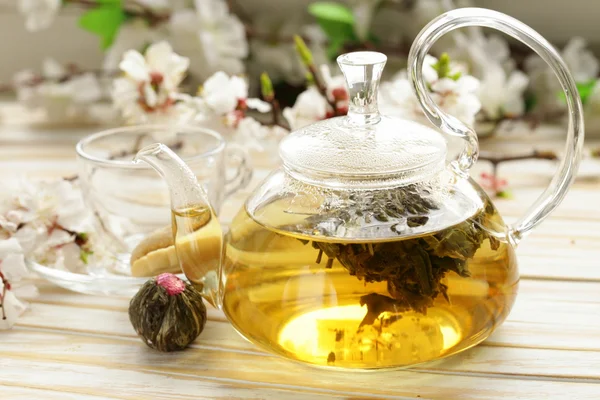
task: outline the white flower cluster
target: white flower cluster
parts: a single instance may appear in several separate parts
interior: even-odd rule
[[[283,110],[283,114],[293,131],[315,122],[333,116],[337,112],[343,114],[347,113],[349,100],[344,77],[340,74],[333,77],[330,70],[327,65],[322,65],[320,69],[327,98],[322,94],[315,85],[312,85],[305,91],[298,96],[293,107]],[[335,105],[336,110],[332,110],[332,104]]]
[[[332,42],[318,25],[306,25],[305,16],[293,14],[282,16],[288,5],[281,5],[279,13],[246,13],[253,25],[245,26],[224,0],[141,0],[127,4],[129,18],[120,26],[114,42],[106,54],[103,67],[106,72],[123,72],[124,76],[115,80],[112,93],[114,104],[128,123],[187,121],[201,121],[206,125],[235,132],[234,137],[251,147],[260,148],[260,138],[285,135],[285,130],[278,127],[268,127],[247,116],[246,110],[268,111],[266,105],[248,97],[248,82],[242,76],[247,69],[254,82],[260,73],[267,72],[272,80],[301,85],[306,81],[306,69],[297,54],[292,35],[301,34],[311,52],[315,65],[327,63],[326,49]],[[431,56],[425,66],[426,77],[433,97],[444,110],[471,125],[481,121],[495,126],[507,120],[526,119],[529,112],[542,116],[559,116],[565,113],[565,104],[558,81],[547,64],[534,54],[518,67],[507,41],[499,35],[485,35],[482,28],[472,27],[467,30],[455,31],[437,41],[433,49],[436,54],[449,53],[459,77],[439,76],[431,67],[436,61]],[[27,70],[16,75],[13,83],[20,100],[29,107],[43,110],[52,122],[77,119],[114,120],[98,103],[106,91],[93,74],[76,73],[48,59],[39,75]],[[381,36],[374,28],[386,25],[384,7],[395,6],[402,32],[389,32],[387,47],[399,44],[403,37],[416,35],[427,22],[444,12],[458,7],[471,6],[472,0],[423,0],[396,5],[378,0],[350,0],[346,3],[353,15],[353,35],[365,46],[375,46],[373,35]],[[323,87],[311,85],[283,115],[293,130],[329,116],[343,114],[348,101],[343,79],[339,74],[333,78],[325,65],[321,73],[327,93],[323,94]],[[600,64],[581,38],[573,38],[561,53],[585,96],[586,122],[600,125],[600,86],[597,82]],[[383,112],[420,120],[424,117],[406,78],[404,71],[383,83],[379,101]],[[26,17],[26,28],[33,31],[48,28],[63,3],[58,0],[18,0],[19,9]],[[191,76],[185,83],[205,82],[197,96],[188,96],[179,92],[187,73]],[[160,19],[159,23],[153,23],[147,12]],[[373,24],[375,17],[384,19],[383,24]]]
[[[91,232],[91,220],[87,210],[83,204],[81,193],[71,182],[60,179],[53,181],[33,182],[22,180],[16,183],[4,182],[4,189],[0,195],[0,302],[2,309],[0,315],[0,329],[9,329],[26,307],[19,297],[31,297],[36,294],[35,287],[22,281],[28,274],[24,259],[40,262],[57,269],[75,272],[82,272],[92,257],[100,258],[102,254],[93,254],[92,249],[96,250],[95,237],[90,237],[87,232]]]
[[[168,42],[160,42],[150,46],[144,56],[135,50],[127,50],[119,66],[124,75],[114,80],[112,94],[113,104],[121,113],[126,122],[133,123],[153,123],[179,119],[187,112],[187,108],[181,107],[179,87],[189,66],[189,59],[175,54]]]
[[[50,122],[60,122],[68,120],[80,120],[88,117],[92,106],[102,98],[103,94],[102,88],[96,76],[92,72],[82,73],[75,71],[69,71],[55,60],[48,58],[43,63],[41,75],[31,70],[25,70],[18,73],[14,76],[13,81],[18,100],[28,108],[33,110],[42,109]]]
[[[289,132],[281,127],[264,125],[246,114],[249,108],[264,114],[271,111],[270,104],[248,96],[248,84],[242,77],[219,71],[204,82],[196,96],[179,93],[179,85],[189,64],[188,58],[178,56],[166,41],[150,45],[144,56],[133,49],[127,52],[120,64],[124,76],[114,81],[113,102],[123,116],[133,123],[142,123],[150,121],[198,123],[221,131],[234,130],[233,140],[246,147],[259,151],[268,139],[278,140]],[[328,65],[322,65],[320,71],[321,89],[315,83],[298,96],[294,106],[283,110],[283,115],[292,130],[337,115],[344,115],[348,109],[348,94],[342,74],[332,75]],[[479,81],[473,77],[464,73],[465,67],[451,62],[445,76],[439,76],[436,67],[438,60],[428,55],[425,64],[424,76],[431,90],[432,97],[450,114],[472,125],[481,106],[477,96]],[[402,71],[391,81],[382,83],[380,94],[380,108],[383,113],[424,121],[424,115],[406,77],[406,71]]]
[[[534,105],[534,111],[542,115],[552,115],[565,111],[566,105],[560,94],[562,91],[557,78],[547,63],[534,53],[525,59],[523,72],[516,68],[516,63],[511,57],[508,43],[503,37],[496,35],[485,36],[481,28],[474,27],[465,32],[458,31],[452,34],[454,45],[447,49],[452,59],[464,63],[471,74],[481,81],[476,95],[481,103],[481,112],[477,117],[486,120],[496,121],[521,117],[526,113],[526,94]],[[600,86],[596,84],[600,66],[598,59],[588,50],[584,39],[577,37],[570,40],[562,51],[561,55],[577,83],[587,85],[593,88],[585,106],[586,119],[600,116]]]
[[[262,125],[253,118],[245,115],[249,108],[262,113],[271,111],[271,105],[257,98],[250,98],[248,94],[248,84],[244,78],[219,71],[208,78],[200,88],[196,96],[191,96],[180,92],[179,86],[187,72],[190,62],[189,58],[178,56],[167,42],[161,41],[148,47],[144,55],[134,50],[127,51],[119,65],[124,75],[114,81],[112,95],[114,105],[128,122],[134,124],[151,122],[174,123],[200,123],[206,127],[212,127],[220,131],[226,130],[234,132],[235,140],[253,148],[260,148],[260,141],[268,137],[280,137],[287,132],[281,128]]]
[[[458,60],[466,64],[469,71],[481,81],[476,95],[481,103],[482,115],[489,120],[498,120],[504,118],[513,118],[521,116],[525,111],[524,93],[529,83],[529,78],[525,73],[516,69],[514,63],[510,57],[510,52],[507,41],[497,35],[485,36],[481,28],[475,27],[465,33],[461,31],[454,33],[453,38],[456,44],[447,51],[453,59]]]
[[[37,31],[48,28],[52,23],[62,4],[62,0],[18,0],[18,10],[26,17],[25,26],[30,31]]]
[[[466,74],[464,66],[451,62],[445,76],[440,76],[434,65],[438,64],[438,58],[427,55],[423,67],[423,76],[430,90],[430,94],[434,101],[447,113],[470,125],[474,125],[475,117],[482,106],[476,94],[479,88],[479,81],[472,76]],[[389,82],[382,82],[379,101],[381,111],[385,114],[394,115],[404,118],[424,122],[425,118],[417,99],[412,90],[405,71],[401,71]]]
[[[236,16],[230,13],[226,0],[195,0],[191,2],[176,0],[172,1],[162,0],[143,0],[131,5],[144,7],[160,15],[168,15],[168,22],[157,27],[140,18],[132,18],[119,28],[118,35],[106,55],[104,69],[115,70],[123,54],[130,49],[140,50],[149,44],[168,38],[179,53],[188,54],[192,62],[191,71],[197,79],[204,80],[217,71],[223,71],[229,74],[239,74],[244,72],[243,60],[248,56],[248,44],[244,25]],[[48,28],[54,20],[62,4],[61,0],[18,0],[19,11],[24,15],[26,28],[30,31],[38,31]],[[192,9],[188,3],[193,3]]]

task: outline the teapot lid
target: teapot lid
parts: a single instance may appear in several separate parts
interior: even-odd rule
[[[294,177],[309,183],[331,186],[361,186],[370,187],[390,184],[401,185],[419,181],[444,169],[447,149],[446,141],[440,133],[416,122],[394,117],[380,115],[377,104],[378,86],[387,58],[383,53],[365,51],[345,54],[338,57],[337,61],[344,75],[349,93],[349,109],[347,115],[320,121],[291,133],[280,142],[279,152],[285,167]]]

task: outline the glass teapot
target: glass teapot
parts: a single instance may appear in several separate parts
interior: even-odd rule
[[[176,249],[184,273],[212,304],[222,309],[233,326],[247,339],[265,349],[288,358],[322,366],[360,369],[403,367],[451,355],[482,342],[505,320],[515,301],[519,279],[514,247],[560,203],[572,182],[579,163],[584,134],[582,108],[574,80],[554,48],[535,31],[509,16],[485,9],[467,8],[450,11],[430,22],[419,34],[411,49],[408,62],[409,80],[428,119],[438,130],[410,121],[379,115],[376,93],[386,57],[376,52],[358,52],[339,56],[338,62],[349,87],[350,103],[347,116],[324,120],[292,133],[281,142],[279,150],[283,165],[262,182],[233,221],[225,237],[204,192],[187,166],[164,145],[157,144],[141,149],[136,158],[152,165],[167,181],[170,188]],[[517,224],[506,226],[490,199],[468,174],[479,153],[476,132],[457,119],[444,113],[431,99],[422,76],[424,58],[435,41],[448,31],[472,25],[496,28],[527,44],[551,66],[562,84],[569,110],[568,138],[564,158],[550,186]],[[461,139],[464,146],[457,159],[447,162],[447,141],[441,132]]]

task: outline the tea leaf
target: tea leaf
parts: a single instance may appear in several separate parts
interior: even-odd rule
[[[311,246],[318,250],[317,260],[324,252],[329,259],[326,268],[330,268],[335,258],[350,274],[365,282],[386,282],[390,297],[375,293],[361,297],[361,305],[367,305],[367,313],[359,327],[370,325],[384,312],[398,313],[408,311],[414,311],[425,314],[440,294],[448,301],[447,286],[441,282],[448,272],[454,272],[460,276],[469,277],[468,260],[474,256],[484,240],[489,239],[491,248],[498,248],[500,242],[490,236],[483,228],[486,210],[459,224],[429,235],[404,240],[372,243],[337,243],[313,241]],[[407,204],[406,210],[419,210],[426,214],[432,204],[428,204],[409,190],[397,193],[395,199],[410,198],[412,203]],[[427,223],[427,217],[415,217],[413,223]],[[393,207],[393,203],[387,203],[388,208],[377,212],[389,212],[389,207]]]

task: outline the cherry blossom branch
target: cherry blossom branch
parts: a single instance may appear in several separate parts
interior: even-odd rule
[[[314,64],[311,64],[307,66],[310,73],[315,86],[319,92],[326,100],[330,107],[332,108],[334,116],[339,116],[340,114],[337,105],[334,100],[329,97],[327,93],[327,89],[320,76]]]
[[[309,70],[309,78],[315,86],[319,92],[326,100],[333,111],[333,116],[343,115],[338,108],[336,102],[327,95],[327,87],[320,76],[314,63],[312,54],[306,45],[305,41],[298,35],[294,36],[296,50],[304,65]]]
[[[510,156],[505,156],[489,152],[482,151],[479,154],[478,160],[486,161],[490,163],[495,166],[505,162],[517,161],[522,160],[532,159],[547,160],[557,160],[558,158],[555,152],[551,151],[541,151],[535,150],[529,154]]]
[[[261,89],[261,94],[264,100],[271,105],[272,121],[272,126],[279,126],[290,131],[290,127],[285,124],[281,121],[281,108],[279,102],[275,97],[275,95],[271,79],[265,71],[260,77]]]
[[[1,270],[0,272],[0,280],[2,281],[3,285],[3,291],[1,296],[0,297],[0,308],[2,308],[2,320],[6,320],[7,319],[4,304],[7,289],[9,291],[11,287],[9,282],[5,277]]]
[[[498,132],[503,123],[507,122],[512,123],[523,122],[528,124],[530,130],[535,130],[542,122],[550,120],[555,120],[559,119],[565,115],[564,109],[551,112],[547,112],[543,114],[536,113],[532,113],[515,116],[505,115],[499,118],[491,118],[481,111],[481,118],[479,118],[477,122],[484,123],[489,123],[493,124],[492,128],[487,132],[492,135]]]
[[[7,92],[14,92],[19,86],[26,87],[35,87],[49,81],[59,83],[64,83],[76,77],[89,73],[93,74],[99,77],[114,77],[119,75],[120,71],[115,70],[93,69],[82,69],[71,62],[64,67],[68,72],[61,76],[57,77],[45,77],[42,75],[33,75],[30,79],[18,84],[0,84],[0,93]]]
[[[170,13],[158,13],[150,7],[143,3],[136,0],[124,0],[123,8],[129,15],[145,19],[152,27],[162,23],[166,22],[170,19],[171,15]],[[64,0],[65,5],[72,5],[81,7],[85,9],[89,9],[97,7],[101,5],[101,2],[97,0]]]

